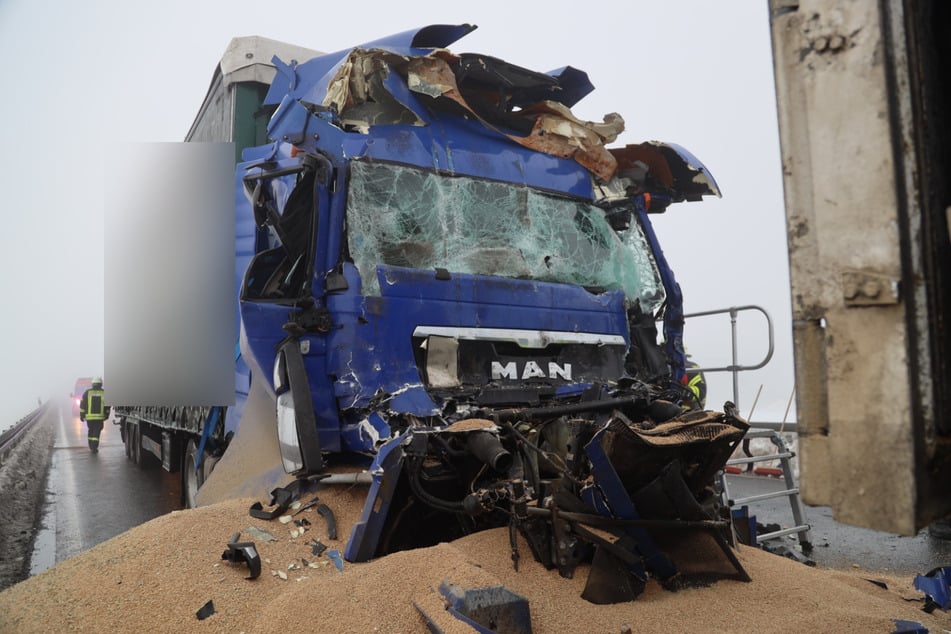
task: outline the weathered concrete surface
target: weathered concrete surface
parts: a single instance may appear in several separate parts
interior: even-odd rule
[[[928,397],[929,360],[918,354],[911,360],[909,350],[915,350],[919,294],[914,267],[914,242],[901,233],[916,213],[914,152],[905,89],[908,76],[901,25],[902,3],[867,3],[832,0],[770,1],[787,217],[800,445],[802,496],[807,503],[834,507],[837,521],[913,536],[924,521],[919,495],[924,477],[923,446],[934,417]]]

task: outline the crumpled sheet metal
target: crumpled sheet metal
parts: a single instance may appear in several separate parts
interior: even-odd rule
[[[400,124],[425,125],[424,115],[410,93],[417,93],[435,99],[450,99],[475,117],[482,125],[524,147],[555,156],[574,159],[602,181],[610,181],[617,168],[617,159],[604,145],[614,141],[624,129],[624,120],[617,112],[606,115],[603,122],[587,122],[575,117],[566,105],[547,99],[525,108],[503,114],[512,122],[525,121],[531,123],[531,132],[525,136],[511,134],[492,124],[479,110],[464,97],[451,64],[459,58],[445,50],[438,50],[426,56],[405,56],[377,49],[354,49],[329,84],[323,106],[335,109],[346,124],[363,132],[374,124]],[[401,91],[392,78],[393,72],[405,80],[409,93],[401,95],[393,94]],[[483,92],[479,94],[491,101],[492,96]],[[501,93],[496,104],[500,106]],[[373,112],[370,117],[365,110]]]
[[[936,567],[924,575],[917,575],[914,580],[914,587],[926,594],[924,611],[931,613],[936,607],[946,611],[951,604],[951,567]]]
[[[344,124],[365,134],[372,125],[383,124],[425,125],[420,106],[402,84],[402,80],[392,73],[393,68],[405,67],[407,57],[381,50],[365,51],[356,48],[341,65],[329,85],[322,105],[335,108]]]
[[[639,144],[632,144],[608,150],[616,160],[619,176],[625,176],[628,171],[636,169],[640,166],[646,166],[648,174],[665,187],[684,199],[690,201],[700,200],[704,195],[721,195],[718,185],[705,165],[685,149],[676,144],[653,141]]]

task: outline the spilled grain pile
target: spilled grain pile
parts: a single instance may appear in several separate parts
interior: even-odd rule
[[[337,514],[340,540],[330,540],[323,520],[312,510],[301,512],[311,523],[304,535],[292,536],[293,524],[253,519],[247,512],[254,499],[238,499],[163,516],[110,540],[0,594],[0,632],[86,631],[91,632],[191,631],[222,632],[428,632],[421,610],[429,614],[445,632],[473,632],[446,612],[438,587],[444,581],[472,588],[502,584],[529,600],[534,633],[619,632],[627,625],[635,632],[752,632],[893,632],[893,619],[919,620],[934,631],[951,628],[951,618],[940,612],[930,616],[902,597],[919,596],[906,580],[893,580],[886,590],[855,575],[813,568],[755,549],[742,547],[738,556],[754,580],[750,583],[722,580],[710,586],[669,592],[653,581],[635,602],[597,607],[580,598],[588,572],[582,565],[573,579],[566,579],[534,562],[524,541],[519,572],[513,571],[507,529],[496,529],[435,546],[397,553],[363,565],[344,562],[341,572],[325,554],[313,556],[312,539],[342,551],[351,526],[358,518],[365,490],[343,488],[320,491],[320,499]],[[260,578],[247,581],[248,565],[221,561],[228,539],[238,531],[255,542],[263,564]],[[195,614],[210,599],[216,612],[202,621]],[[278,541],[250,537],[250,527],[271,533]]]

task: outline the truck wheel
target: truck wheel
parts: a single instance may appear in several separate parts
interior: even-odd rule
[[[184,505],[188,508],[197,508],[197,494],[205,479],[205,460],[206,456],[202,456],[198,462],[198,469],[195,468],[196,460],[196,456],[198,456],[198,447],[193,439],[188,441],[183,457],[183,462],[181,466],[182,478],[182,495]]]
[[[132,423],[129,428],[127,436],[129,443],[127,446],[129,459],[136,465],[140,465],[141,455],[141,444],[139,426],[137,423]]]
[[[143,424],[137,424],[135,428],[135,433],[133,434],[134,442],[135,463],[140,469],[149,470],[156,468],[161,464],[161,459],[156,456],[150,451],[142,447],[142,442],[143,436],[147,433],[143,428]]]
[[[125,454],[128,460],[132,461],[131,438],[131,423],[125,422],[120,425],[121,431],[121,435],[125,450]]]

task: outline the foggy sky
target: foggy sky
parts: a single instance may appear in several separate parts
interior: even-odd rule
[[[714,3],[695,0],[588,2],[513,3],[489,1],[477,4],[413,0],[334,7],[314,2],[188,2],[173,0],[157,3],[0,0],[0,75],[5,97],[0,105],[5,125],[0,160],[4,230],[0,235],[0,334],[3,353],[0,428],[34,409],[37,399],[67,394],[76,377],[103,373],[104,311],[123,311],[121,303],[103,304],[103,194],[104,181],[123,158],[113,148],[126,142],[182,141],[200,105],[218,61],[232,36],[259,35],[329,52],[426,24],[469,22],[480,28],[451,47],[454,52],[482,52],[542,72],[570,64],[587,72],[596,90],[572,109],[580,118],[600,121],[609,111],[622,114],[627,127],[617,144],[659,140],[682,144],[707,165],[720,185],[724,198],[679,205],[652,219],[683,291],[687,313],[747,304],[760,304],[774,317],[777,337],[775,359],[763,370],[742,376],[741,411],[746,414],[760,385],[765,386],[754,418],[779,420],[793,387],[785,227],[767,2]],[[686,346],[701,366],[725,366],[731,362],[728,317],[687,324]],[[753,316],[740,318],[740,364],[758,363],[766,350],[765,330]],[[719,409],[732,394],[728,375],[710,376],[708,407]],[[354,16],[343,22],[348,7]]]

